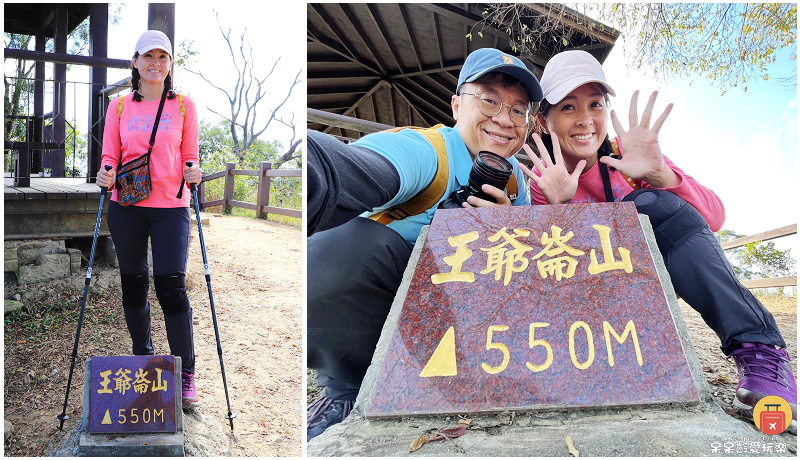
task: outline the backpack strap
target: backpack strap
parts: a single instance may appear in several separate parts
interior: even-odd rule
[[[119,97],[118,100],[118,107],[117,109],[118,117],[121,121],[121,117],[124,105],[124,97]]]
[[[183,119],[185,119],[185,114],[186,108],[185,110],[184,96],[181,94],[177,93],[176,92],[179,106],[179,111]]]
[[[426,188],[408,201],[392,207],[369,217],[369,218],[385,225],[398,220],[424,212],[439,200],[446,193],[449,174],[449,168],[445,140],[437,130],[444,125],[440,124],[430,128],[406,127],[400,127],[387,130],[387,132],[398,132],[404,129],[413,129],[422,135],[433,146],[437,156],[437,168],[434,178]]]
[[[506,188],[507,195],[512,202],[517,198],[518,192],[518,184],[516,176],[512,171],[511,177],[510,175],[509,181]]]
[[[413,129],[422,135],[433,146],[437,156],[437,169],[434,177],[430,184],[423,190],[408,201],[397,205],[368,217],[373,220],[386,225],[396,220],[401,220],[407,217],[420,214],[426,211],[436,204],[446,193],[449,176],[449,165],[447,157],[446,145],[443,137],[438,131],[443,125],[439,124],[431,128],[407,127],[399,127],[390,129],[383,132],[398,132],[405,129]],[[512,201],[517,198],[518,186],[516,175],[512,174],[507,185],[507,193]]]

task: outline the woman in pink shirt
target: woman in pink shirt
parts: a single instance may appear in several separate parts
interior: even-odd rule
[[[608,100],[615,92],[606,81],[601,65],[592,55],[584,51],[567,51],[554,56],[546,65],[541,81],[544,97],[535,120],[533,139],[541,155],[537,156],[528,145],[523,146],[535,167],[532,171],[520,165],[530,178],[531,203],[537,205],[616,201],[633,201],[639,213],[648,215],[661,253],[677,294],[696,310],[721,339],[722,351],[735,359],[739,370],[739,383],[733,405],[748,416],[752,416],[753,407],[763,396],[776,395],[786,399],[792,407],[795,433],[797,391],[784,341],[772,316],[750,292],[739,283],[712,232],[721,230],[725,216],[721,200],[710,190],[700,184],[670,161],[660,150],[658,135],[672,108],[671,103],[654,122],[652,116],[657,92],[652,94],[639,120],[637,109],[638,91],[634,93],[629,113],[629,128],[625,130],[614,112],[609,115],[617,136],[615,140],[620,155],[616,155],[608,134]]]
[[[154,283],[157,297],[163,311],[171,354],[182,357],[182,394],[184,407],[200,405],[194,381],[194,351],[191,308],[185,291],[185,276],[190,226],[189,193],[184,193],[183,178],[188,183],[200,183],[198,127],[197,112],[193,101],[172,91],[171,67],[173,62],[172,47],[168,37],[160,31],[148,30],[139,38],[131,63],[132,73],[131,84],[133,92],[110,103],[107,111],[103,140],[102,165],[112,165],[112,170],[99,169],[97,186],[113,188],[118,167],[147,153],[150,140],[162,95],[166,95],[157,128],[149,165],[152,187],[150,197],[126,206],[120,204],[117,190],[113,190],[108,212],[108,224],[119,262],[125,319],[132,339],[134,355],[153,355],[154,351],[150,331],[150,308],[147,299],[149,287],[148,237],[152,246]],[[192,168],[185,165],[187,161],[193,161]]]

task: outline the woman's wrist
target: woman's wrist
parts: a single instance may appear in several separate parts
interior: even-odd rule
[[[673,169],[662,160],[663,164],[662,168],[658,171],[654,171],[646,177],[645,181],[653,187],[656,188],[674,188],[681,184],[681,179]]]

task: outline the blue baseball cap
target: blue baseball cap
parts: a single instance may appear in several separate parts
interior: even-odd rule
[[[461,86],[465,83],[473,82],[489,72],[500,72],[508,74],[519,79],[526,89],[531,103],[541,102],[543,98],[543,92],[538,80],[532,72],[524,65],[520,59],[493,48],[481,48],[469,54],[460,72],[456,94],[460,93]]]

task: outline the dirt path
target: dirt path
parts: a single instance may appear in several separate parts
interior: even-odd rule
[[[302,304],[302,232],[298,227],[250,218],[204,214],[211,222],[203,228],[231,407],[235,415],[233,436],[225,417],[227,409],[196,224],[193,228],[187,275],[188,294],[193,308],[196,363],[196,383],[203,406],[193,413],[185,413],[187,455],[219,456],[302,456]],[[83,383],[83,361],[88,357],[130,354],[130,341],[122,313],[119,292],[93,294],[88,302],[67,412],[70,418],[65,425],[65,432],[59,432],[56,417],[62,408],[83,284],[81,277],[77,290],[61,286],[58,301],[28,301],[31,311],[11,325],[6,319],[4,343],[4,418],[13,424],[14,432],[3,448],[6,456],[47,455],[75,425],[82,411]],[[151,290],[152,332],[156,354],[169,354],[161,311],[155,294]],[[93,272],[93,283],[118,279],[118,271],[97,260]],[[6,283],[6,291],[14,290],[14,286]]]
[[[238,446],[243,456],[302,456],[302,424],[300,412],[303,364],[302,355],[302,231],[297,227],[260,220],[230,216],[218,217],[202,213],[210,218],[210,224],[203,227],[212,289],[220,334],[231,408],[237,416],[234,422]],[[204,406],[199,411],[206,417],[220,417],[223,421],[227,409],[199,242],[195,223],[189,258],[188,276],[189,294],[195,317],[196,384]]]

